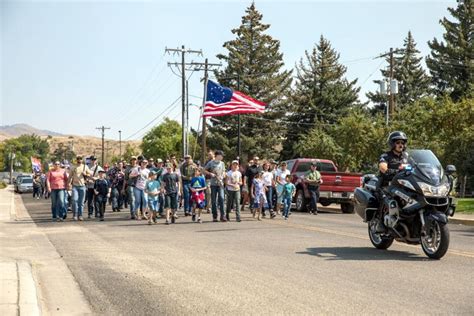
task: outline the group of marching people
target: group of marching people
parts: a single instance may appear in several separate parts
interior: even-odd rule
[[[226,165],[223,160],[224,156],[223,151],[208,152],[208,160],[205,164],[195,163],[189,154],[178,161],[174,155],[165,160],[131,156],[130,162],[120,161],[111,168],[103,168],[98,165],[96,157],[90,156],[88,164],[84,163],[82,156],[77,156],[75,165],[65,169],[57,160],[46,176],[47,190],[51,196],[53,220],[62,221],[67,217],[67,191],[71,191],[71,201],[74,221],[84,221],[83,212],[86,205],[89,219],[94,217],[104,221],[106,205],[110,204],[114,213],[126,208],[130,209],[130,219],[137,220],[145,219],[150,224],[157,223],[157,218],[165,218],[165,224],[173,224],[177,219],[179,206],[183,208],[184,216],[191,216],[193,222],[201,223],[203,212],[212,213],[213,222],[229,222],[231,213],[235,213],[235,221],[240,222],[242,212],[247,203],[254,218],[260,219],[268,215],[273,219],[278,213],[288,220],[292,200],[296,190],[285,162],[280,164],[272,160],[265,160],[261,165],[258,157],[253,157],[244,169],[236,159]]]

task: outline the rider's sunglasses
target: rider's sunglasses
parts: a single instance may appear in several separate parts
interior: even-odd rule
[[[404,141],[398,141],[394,143],[397,145],[401,145],[399,144],[404,145]]]

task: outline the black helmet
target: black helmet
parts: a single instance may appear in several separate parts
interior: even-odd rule
[[[405,144],[407,143],[408,139],[405,133],[401,131],[394,131],[389,134],[387,141],[388,145],[393,149],[395,146],[395,142],[399,140],[401,140],[405,142]]]

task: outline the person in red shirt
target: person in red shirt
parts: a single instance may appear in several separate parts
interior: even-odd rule
[[[60,162],[56,161],[52,169],[48,172],[47,179],[47,189],[51,196],[51,203],[52,217],[53,221],[63,221],[66,214],[67,208],[66,209],[65,191],[67,187],[68,179],[68,175],[66,171],[60,167]]]

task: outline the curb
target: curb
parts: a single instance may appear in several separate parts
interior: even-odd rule
[[[18,291],[19,295],[18,301],[19,307],[19,314],[22,315],[41,315],[41,314],[38,302],[37,291],[35,282],[32,271],[32,267],[28,262],[24,261],[18,261],[17,263],[19,283],[19,287]]]
[[[455,224],[459,224],[469,226],[474,226],[474,219],[462,219],[450,218],[449,221],[449,223]]]

